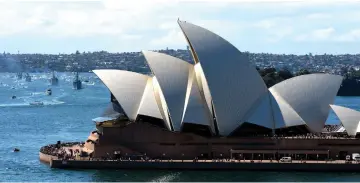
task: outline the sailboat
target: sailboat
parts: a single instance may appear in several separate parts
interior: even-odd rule
[[[78,90],[82,89],[82,83],[79,79],[79,74],[80,73],[76,72],[75,78],[73,82],[73,89]]]
[[[58,84],[58,79],[55,75],[54,71],[52,71],[52,78],[50,78],[50,81],[49,79],[51,85],[53,86],[57,86]]]

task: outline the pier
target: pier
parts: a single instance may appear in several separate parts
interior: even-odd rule
[[[282,162],[278,160],[257,160],[222,158],[208,160],[202,159],[195,159],[191,160],[187,159],[151,159],[147,158],[133,159],[129,158],[129,159],[123,157],[119,159],[108,159],[85,157],[76,158],[72,157],[68,158],[59,158],[57,155],[60,149],[68,150],[72,149],[74,150],[79,149],[84,145],[80,142],[73,142],[69,143],[63,143],[57,144],[63,148],[57,149],[56,144],[45,146],[41,149],[39,156],[40,160],[50,165],[51,168],[64,169],[110,169],[155,170],[189,170],[193,171],[197,170],[218,171],[224,170],[263,171],[283,171],[322,172],[360,172],[360,163],[355,161],[337,160],[291,160],[291,162]]]

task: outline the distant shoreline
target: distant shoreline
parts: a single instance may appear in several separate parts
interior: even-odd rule
[[[357,81],[357,78],[346,78],[344,75],[344,79],[342,84],[337,94],[337,96],[348,97],[360,96],[360,82]],[[263,78],[265,83],[267,84],[269,88],[274,85],[284,80],[279,80],[275,78],[270,78],[272,80],[269,80],[268,74],[264,76],[261,77]],[[31,74],[46,73],[44,74],[52,72],[51,71],[47,72],[28,72]],[[89,71],[87,72],[79,72],[79,73],[81,77],[81,74],[89,73],[93,73]],[[5,73],[16,74],[16,72],[0,72],[1,73]],[[62,73],[74,73],[70,71],[68,72],[59,72]],[[260,73],[265,70],[267,69],[262,69],[264,70],[259,70]],[[272,76],[274,75],[273,73],[270,73],[270,75],[272,74]],[[292,75],[290,78],[295,76]],[[269,82],[274,82],[270,84],[269,83]],[[265,79],[265,77],[268,77],[268,78]],[[142,73],[145,74],[147,73]]]

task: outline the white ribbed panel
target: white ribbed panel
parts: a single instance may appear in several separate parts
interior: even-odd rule
[[[185,107],[185,111],[182,123],[190,123],[204,125],[209,126],[212,131],[212,133],[215,133],[215,129],[213,123],[212,117],[208,107],[207,106],[204,100],[204,96],[200,93],[200,91],[195,74],[192,74],[192,80],[188,83],[190,83],[189,97],[187,99]],[[194,72],[193,70],[192,68],[192,72]]]
[[[149,77],[144,93],[142,97],[138,114],[152,117],[160,119],[163,119],[162,114],[161,116],[160,110],[157,103],[155,96],[153,84],[153,78],[151,77]]]
[[[105,69],[103,70],[92,70],[102,81],[108,88],[117,100],[130,120],[135,121],[137,116],[137,114],[144,90],[149,76],[133,72],[118,70]]]
[[[187,62],[177,58],[161,53],[154,52],[148,51],[142,51],[153,73],[156,77],[164,96],[169,112],[174,131],[180,131],[181,127],[181,123],[184,109],[186,94],[188,84],[189,76],[189,69],[194,66]]]
[[[188,103],[189,103],[189,99],[191,92],[192,85],[193,83],[194,77],[196,77],[195,74],[194,67],[190,67],[189,72],[188,82],[187,87],[185,99],[184,109],[182,119],[183,121],[185,113]]]
[[[330,106],[329,105],[333,103],[336,95],[341,84],[342,80],[341,76],[326,74],[311,74],[299,76],[289,79],[277,84],[270,88],[270,90],[274,95],[274,91],[278,95],[282,97],[306,123],[306,124],[312,131],[317,132],[321,132],[324,126],[329,113]]]
[[[160,87],[156,77],[154,75],[153,79],[153,83],[155,98],[160,110],[161,116],[162,114],[162,120],[163,118],[165,122],[168,129],[172,131],[172,126],[170,122],[168,108],[165,99],[163,95],[163,93]]]
[[[251,123],[254,124],[271,129],[272,129],[275,127],[274,122],[274,118],[272,113],[270,97],[269,95],[270,93],[268,92],[266,93],[265,93],[253,107],[251,111],[249,111],[249,117],[246,118],[245,122]]]
[[[196,53],[192,54],[197,56],[198,60],[201,64],[202,69],[211,93],[212,101],[214,106],[214,110],[220,135],[226,136],[244,122],[245,115],[251,107],[263,94],[267,92],[267,88],[265,84],[255,68],[249,62],[247,56],[238,50],[228,42],[219,36],[201,27],[182,21],[178,21],[178,22],[190,45]]]
[[[359,133],[359,130],[360,112],[352,109],[340,106],[334,105],[330,105],[333,110],[340,120],[342,124],[346,130],[349,136],[350,135],[355,136],[358,131]]]
[[[210,91],[205,77],[200,63],[196,63],[194,67],[197,80],[200,92],[204,97],[208,107],[210,111],[211,116],[213,116],[212,107],[212,99]]]
[[[275,123],[274,125],[275,129],[290,127],[295,126],[305,125],[305,122],[284,99],[275,92],[274,91],[270,91],[271,102],[274,118]]]

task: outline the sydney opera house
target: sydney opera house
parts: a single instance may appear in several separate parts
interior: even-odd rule
[[[360,113],[343,107],[333,105],[334,100],[342,81],[341,76],[320,73],[298,76],[279,83],[268,89],[256,69],[249,61],[246,55],[220,36],[202,27],[183,21],[177,21],[190,49],[193,59],[192,63],[161,53],[150,51],[143,51],[144,56],[151,70],[152,75],[147,75],[121,70],[94,70],[95,73],[111,92],[111,103],[102,117],[96,119],[96,130],[91,133],[82,150],[91,153],[93,157],[103,157],[118,151],[124,155],[138,155],[145,154],[150,157],[155,158],[159,157],[177,159],[184,158],[191,159],[195,157],[212,158],[229,157],[254,158],[278,158],[282,156],[291,156],[295,159],[328,158],[344,158],[348,154],[360,151],[360,142],[355,136],[360,130]],[[325,123],[332,108],[338,116],[342,125],[327,129]]]

